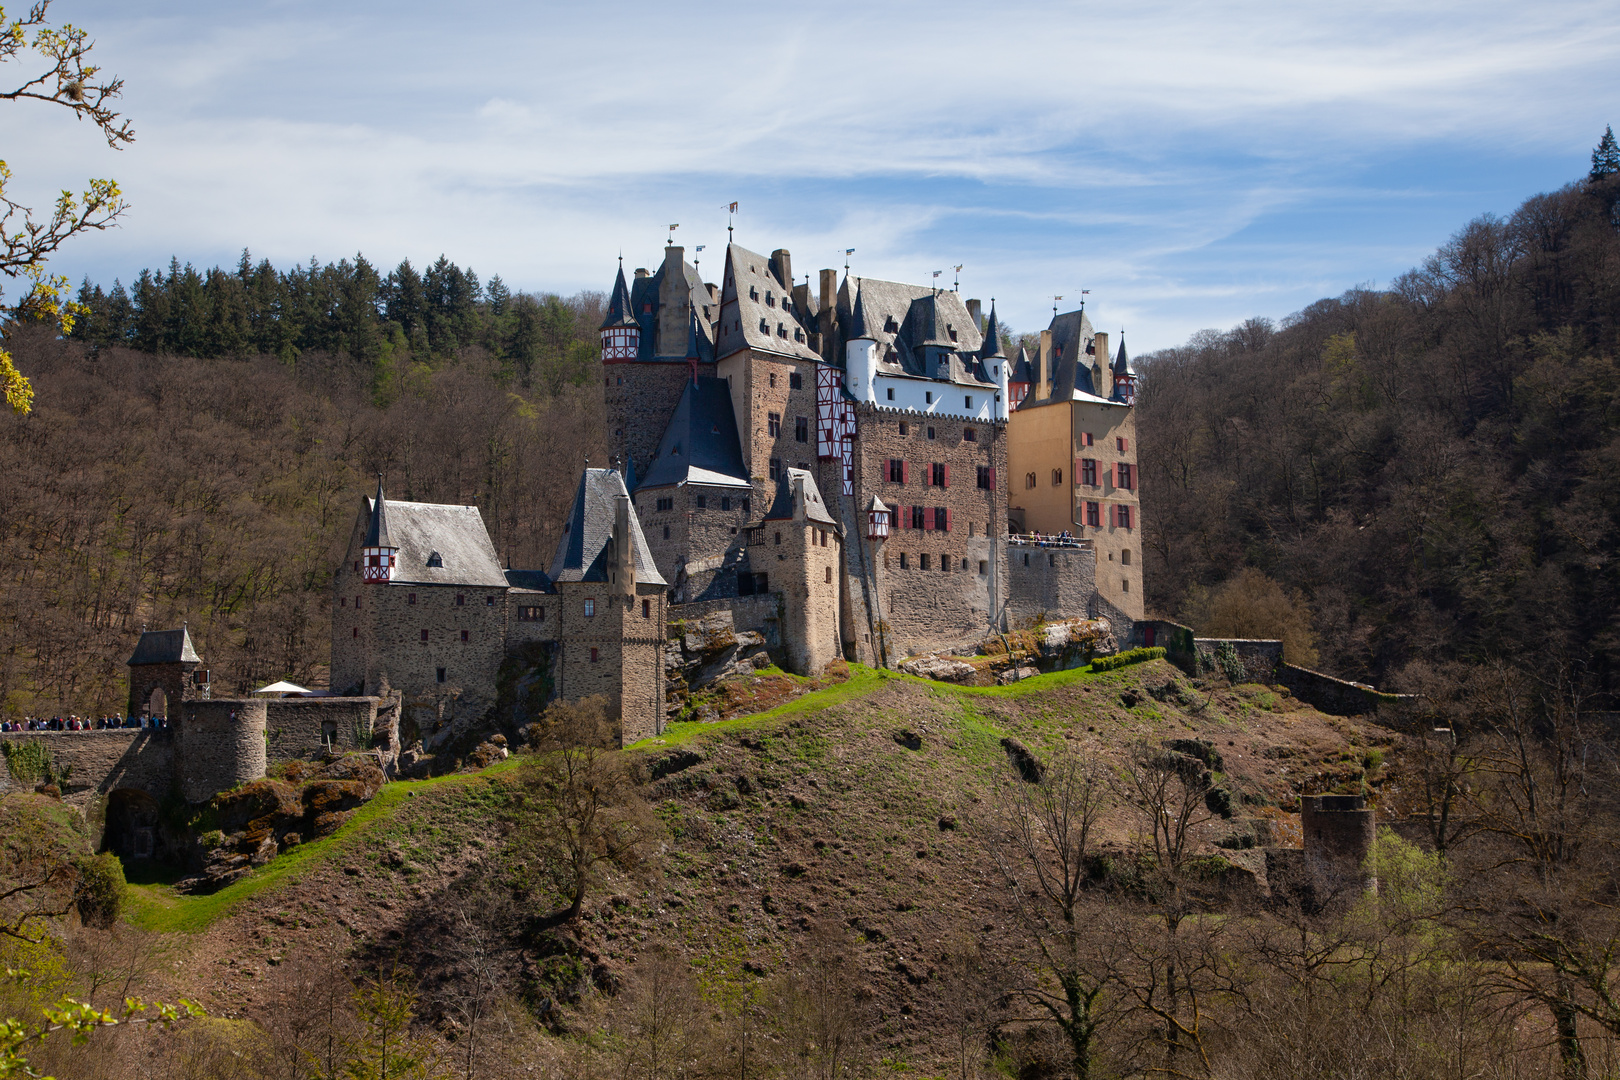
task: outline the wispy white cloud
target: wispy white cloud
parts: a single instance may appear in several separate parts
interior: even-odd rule
[[[95,30],[106,65],[124,76],[140,141],[121,156],[42,111],[8,106],[0,126],[20,187],[42,197],[91,175],[118,175],[136,205],[126,228],[66,251],[58,266],[106,279],[177,254],[203,263],[247,246],[278,261],[364,252],[383,264],[440,253],[527,288],[600,287],[621,245],[634,261],[654,259],[667,222],[719,252],[727,200],[743,199],[740,241],[794,248],[801,271],[829,264],[849,245],[868,272],[923,281],[930,270],[967,260],[969,280],[1021,326],[1040,322],[1044,295],[1092,287],[1095,304],[1140,327],[1139,345],[1169,344],[1196,327],[1286,310],[1354,282],[1394,274],[1442,234],[1512,190],[1503,166],[1539,185],[1570,170],[1524,164],[1592,143],[1603,121],[1594,105],[1620,90],[1620,34],[1611,3],[1511,4],[1070,3],[769,5],[391,4],[124,4],[60,1],[53,11]],[[1380,223],[1380,208],[1424,208],[1428,225],[1409,238]]]

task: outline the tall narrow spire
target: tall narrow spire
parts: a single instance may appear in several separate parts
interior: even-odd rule
[[[391,540],[387,522],[386,499],[384,493],[382,476],[379,472],[377,490],[362,551],[362,581],[372,584],[387,583],[392,578],[399,547]]]
[[[979,354],[982,359],[989,359],[1004,358],[1005,356],[999,336],[999,324],[995,306],[995,301],[993,297],[990,315],[984,331],[984,341]]]
[[[623,272],[622,255],[621,257],[616,279],[604,321],[599,329],[604,330],[621,327],[639,329],[639,324],[635,319],[629,289]]]
[[[377,490],[364,546],[370,548],[394,547],[390,539],[387,524],[385,499],[382,473],[378,474]]]
[[[851,330],[849,334],[849,340],[865,339],[872,340],[872,337],[868,330],[864,311],[863,298],[859,279],[857,279],[857,291],[853,303],[853,313]]]

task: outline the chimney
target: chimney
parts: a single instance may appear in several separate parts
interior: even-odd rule
[[[690,292],[684,271],[684,247],[671,245],[666,247],[659,292],[659,304],[655,345],[655,356],[685,356],[690,326]]]
[[[1094,335],[1094,343],[1095,355],[1091,359],[1101,371],[1101,376],[1093,380],[1098,384],[1094,387],[1098,395],[1106,398],[1112,395],[1111,355],[1109,351],[1109,336],[1105,331]]]
[[[809,283],[802,283],[793,286],[791,292],[795,313],[807,329],[811,328],[810,320],[817,314],[817,309],[814,301],[811,297]]]
[[[1036,374],[1037,382],[1030,392],[1032,397],[1045,398],[1050,396],[1050,383],[1053,365],[1052,354],[1053,347],[1051,329],[1041,330]]]
[[[636,268],[634,272],[634,277],[638,279],[643,279],[649,276],[649,271],[645,268]]]
[[[630,499],[626,496],[615,496],[615,515],[612,536],[616,566],[616,588],[620,595],[633,596],[635,591],[635,565],[630,523]]]
[[[981,316],[981,301],[978,299],[970,299],[966,301],[966,307],[972,321],[973,327],[982,334],[984,326]]]
[[[771,255],[771,264],[777,278],[785,290],[791,290],[793,282],[790,253],[785,249],[777,249]]]
[[[834,309],[836,303],[837,281],[837,269],[822,269],[819,274],[820,310],[825,311]]]

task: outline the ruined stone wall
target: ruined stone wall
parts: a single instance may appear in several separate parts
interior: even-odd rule
[[[1283,662],[1277,670],[1277,681],[1284,686],[1296,697],[1324,713],[1345,716],[1365,715],[1379,712],[1379,706],[1396,704],[1411,699],[1414,695],[1381,693],[1372,687],[1344,680]]]
[[[401,692],[405,724],[425,733],[463,717],[480,715],[495,704],[497,672],[506,650],[507,597],[505,588],[391,583],[384,585],[362,584],[350,561],[340,566],[334,591],[332,689],[337,694],[357,695],[376,691],[385,675],[394,690]]]
[[[865,509],[873,493],[896,512],[888,539],[867,542],[863,553],[851,542],[844,554],[847,574],[859,578],[864,554],[868,585],[879,608],[891,660],[912,652],[944,648],[974,640],[988,631],[1004,600],[1005,587],[1001,580],[1000,551],[1005,528],[1005,424],[909,413],[858,405],[853,464],[857,526],[865,533]],[[890,479],[890,459],[907,462],[903,483]],[[948,467],[944,485],[933,483],[935,463]],[[867,596],[856,591],[851,597],[851,609],[865,607]],[[915,528],[911,507],[923,507],[923,528]],[[940,529],[936,509],[947,509],[946,529]],[[986,468],[986,488],[978,485],[980,467]],[[865,613],[856,609],[854,620],[864,623]]]
[[[267,759],[271,763],[294,759],[315,759],[329,752],[344,753],[368,750],[371,746],[372,734],[376,724],[379,698],[367,697],[290,698],[266,700]]]
[[[0,740],[16,743],[39,741],[49,749],[57,770],[72,770],[61,790],[66,801],[77,803],[121,789],[136,789],[162,800],[174,783],[172,733],[168,730],[113,729],[75,732],[32,732],[0,733]],[[14,790],[17,786],[7,769],[0,765],[0,791]]]
[[[267,700],[261,699],[216,699],[185,703],[177,724],[173,724],[175,769],[183,798],[192,803],[204,801],[220,791],[264,777],[268,762],[266,739]]]
[[[1011,630],[1041,621],[1094,615],[1096,551],[1088,547],[1051,547],[1023,544],[1009,544],[1007,551],[1007,621]],[[1116,620],[1112,619],[1117,635],[1122,629]],[[1130,623],[1126,619],[1123,629],[1128,630]]]
[[[618,362],[602,364],[609,454],[623,462],[628,454],[639,477],[645,475],[692,372],[691,366],[684,362]],[[715,364],[699,364],[697,372],[700,377],[714,377]]]

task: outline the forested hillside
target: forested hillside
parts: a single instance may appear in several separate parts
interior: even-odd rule
[[[1322,668],[1339,674],[1410,682],[1439,665],[1503,660],[1589,688],[1611,687],[1620,667],[1620,585],[1616,561],[1620,532],[1620,173],[1596,167],[1590,179],[1529,199],[1511,218],[1481,217],[1385,291],[1357,290],[1317,303],[1277,325],[1258,319],[1147,358],[1139,415],[1149,605],[1196,622],[1210,609],[1209,592],[1241,567],[1256,567],[1298,596],[1318,634]]]
[[[0,590],[0,706],[10,714],[122,711],[118,680],[141,625],[169,626],[186,619],[222,690],[239,690],[282,676],[321,682],[327,660],[330,575],[352,524],[358,497],[383,470],[395,498],[480,504],[500,553],[521,567],[547,564],[575,481],[573,464],[600,450],[600,395],[587,382],[602,298],[511,295],[493,278],[488,287],[442,259],[418,279],[406,264],[383,279],[362,260],[281,273],[244,257],[242,271],[142,273],[131,293],[85,285],[80,294],[89,311],[65,342],[37,327],[12,325],[7,340],[37,393],[32,415],[0,414]]]

